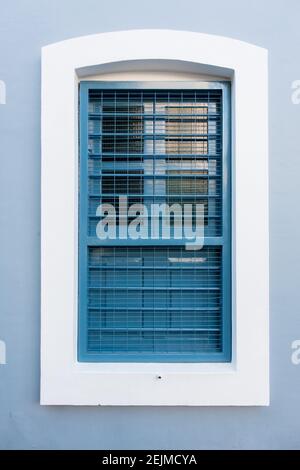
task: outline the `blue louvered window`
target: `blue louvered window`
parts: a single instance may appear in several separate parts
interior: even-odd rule
[[[80,86],[80,154],[79,179],[79,326],[78,357],[80,361],[143,362],[227,362],[231,360],[231,260],[230,169],[230,85],[225,83],[207,82],[166,84],[82,82]],[[134,239],[118,237],[101,241],[97,235],[97,225],[102,217],[96,212],[100,204],[112,204],[116,209],[116,229],[124,223],[119,213],[120,197],[126,197],[128,206],[140,203],[149,208],[154,203],[179,204],[202,204],[204,215],[204,245],[198,250],[187,249],[184,234],[181,239],[159,237]],[[174,229],[175,220],[171,218],[171,225]],[[126,224],[133,219],[129,214]]]

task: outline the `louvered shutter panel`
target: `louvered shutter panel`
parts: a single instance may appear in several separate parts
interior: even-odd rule
[[[129,85],[105,84],[98,82],[82,82],[80,97],[79,252],[79,361],[131,361],[190,362],[229,361],[231,352],[230,289],[230,202],[229,91],[226,84],[216,84],[192,88],[148,89],[133,88]],[[192,251],[185,249],[185,240],[99,240],[96,236],[96,228],[99,218],[95,213],[100,203],[111,203],[118,209],[119,196],[127,196],[128,204],[142,203],[149,207],[153,203],[203,203],[205,216],[205,243],[203,249]]]

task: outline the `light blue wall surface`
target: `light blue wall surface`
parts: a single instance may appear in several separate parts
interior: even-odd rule
[[[111,449],[154,448],[234,449],[253,448],[300,448],[300,367],[291,364],[291,342],[300,337],[300,107],[291,103],[291,82],[300,78],[299,54],[300,44],[300,0],[215,0],[211,2],[200,0],[126,0],[84,0],[0,0],[0,78],[7,84],[7,105],[0,105],[0,335],[7,345],[7,366],[0,365],[0,448],[87,448]],[[39,405],[40,279],[40,56],[42,46],[71,37],[101,32],[135,28],[164,28],[190,30],[233,37],[268,48],[270,56],[270,178],[271,211],[270,230],[271,252],[271,406],[267,408],[201,408],[111,407],[105,408],[43,407]],[[256,246],[249,246],[256,264]],[[255,88],[248,91],[255,94]]]

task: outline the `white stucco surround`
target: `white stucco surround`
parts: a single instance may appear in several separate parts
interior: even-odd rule
[[[47,46],[42,49],[42,139],[41,290],[41,404],[50,405],[267,405],[269,401],[269,344],[268,317],[269,313],[268,198],[268,103],[267,50],[233,39],[197,33],[165,30],[135,30],[100,34],[76,38]],[[231,364],[77,363],[77,311],[78,167],[78,81],[88,76],[126,71],[134,77],[135,63],[145,71],[162,73],[211,74],[232,79],[232,213],[233,333],[233,359]]]

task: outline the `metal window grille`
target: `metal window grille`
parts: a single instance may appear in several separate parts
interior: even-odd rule
[[[230,262],[230,153],[229,142],[230,124],[229,85],[221,83],[183,84],[169,84],[170,90],[150,83],[142,89],[136,84],[82,82],[80,93],[79,252],[79,361],[131,361],[190,362],[229,361],[231,353]],[[128,204],[141,203],[148,205],[155,203],[203,204],[205,217],[205,244],[201,250],[189,251],[185,249],[185,240],[99,240],[96,236],[96,227],[100,217],[95,214],[100,203],[111,203],[118,210],[119,195],[127,196]]]

